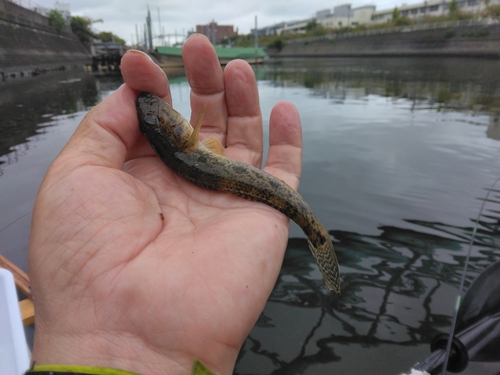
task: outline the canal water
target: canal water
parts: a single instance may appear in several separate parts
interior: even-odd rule
[[[429,342],[438,332],[448,332],[459,283],[472,232],[483,203],[484,209],[477,223],[477,235],[467,276],[466,286],[486,267],[499,258],[500,185],[493,186],[500,173],[500,61],[494,60],[459,59],[308,59],[271,62],[255,68],[266,129],[272,105],[281,100],[289,100],[297,106],[301,116],[304,137],[303,172],[299,190],[332,235],[342,274],[342,294],[334,295],[325,288],[301,230],[292,222],[288,247],[282,271],[263,313],[244,344],[235,367],[235,374],[399,374],[429,354]],[[122,84],[119,78],[95,77],[76,70],[0,82],[0,253],[27,271],[27,249],[32,207],[38,187],[47,168],[88,110]],[[174,105],[182,114],[189,115],[189,87],[184,76],[176,74],[171,80]],[[499,364],[471,364],[464,374],[498,374]]]

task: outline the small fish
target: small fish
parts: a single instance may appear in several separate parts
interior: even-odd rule
[[[318,265],[327,287],[340,294],[340,277],[338,263],[329,234],[301,196],[287,184],[262,170],[240,162],[232,160],[224,156],[224,148],[217,139],[211,137],[199,143],[198,136],[201,126],[204,109],[194,129],[183,116],[158,97],[148,93],[140,93],[136,103],[141,133],[145,134],[153,148],[165,165],[177,174],[196,185],[211,190],[229,192],[248,200],[261,202],[280,211],[299,225],[307,236],[310,249]]]

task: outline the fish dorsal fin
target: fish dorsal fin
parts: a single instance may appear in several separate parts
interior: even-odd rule
[[[206,148],[215,153],[221,156],[225,156],[225,152],[224,148],[221,143],[217,138],[213,137],[209,137],[202,141],[202,143]]]
[[[206,103],[204,103],[196,124],[188,140],[188,146],[191,150],[197,148],[199,143],[199,135],[205,113],[206,107]]]

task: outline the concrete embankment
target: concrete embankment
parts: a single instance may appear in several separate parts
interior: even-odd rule
[[[415,56],[434,56],[481,57],[500,58],[500,24],[485,25],[479,24],[469,24],[462,22],[460,23],[437,24],[424,26],[420,30],[416,27],[402,27],[385,30],[377,30],[342,34],[291,41],[286,42],[285,46],[280,50],[269,47],[266,51],[270,57],[341,57],[402,56],[406,57]]]
[[[74,34],[70,31],[69,27],[59,31],[49,26],[49,18],[30,10],[26,9],[6,0],[0,0],[0,80],[28,74],[35,74],[49,70],[62,69],[77,65],[82,66],[86,63],[90,63],[91,59],[90,55]]]

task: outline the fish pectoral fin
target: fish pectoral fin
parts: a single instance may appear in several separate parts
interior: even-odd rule
[[[215,153],[221,156],[225,156],[225,150],[223,146],[219,140],[217,138],[213,137],[209,137],[202,141],[202,143],[206,148]]]
[[[190,136],[188,142],[188,148],[191,149],[195,149],[198,147],[199,141],[199,135],[204,117],[207,104],[205,102],[204,104],[196,124],[193,129],[193,131]]]

